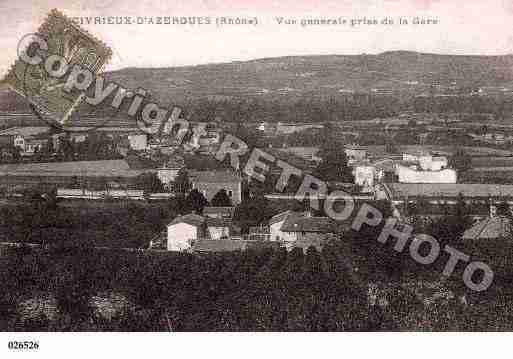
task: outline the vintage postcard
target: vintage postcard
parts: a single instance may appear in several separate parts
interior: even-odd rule
[[[505,355],[507,348],[490,342],[479,332],[513,333],[513,0],[339,0],[250,1],[246,0],[21,0],[0,2],[0,77],[4,86],[0,92],[0,356],[26,352],[106,357],[123,356],[230,357],[310,357],[378,356],[464,357]],[[457,333],[477,332],[459,344]],[[443,347],[428,338],[450,339]],[[374,333],[416,332],[385,336]],[[208,336],[215,331],[231,335]]]

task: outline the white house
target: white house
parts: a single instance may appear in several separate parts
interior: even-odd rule
[[[397,176],[400,183],[457,183],[457,172],[453,169],[444,169],[436,171],[430,170],[419,170],[401,165],[397,165],[396,170]]]
[[[422,156],[419,160],[419,164],[422,169],[428,171],[439,171],[443,169],[448,167],[448,161],[446,157],[442,156]]]
[[[196,214],[190,214],[176,217],[171,223],[167,225],[167,250],[172,251],[182,251],[191,249],[197,240],[215,240],[230,239],[232,227],[230,219],[204,217]]]
[[[230,236],[231,220],[224,219],[220,218],[212,218],[208,217],[206,219],[207,235],[208,239],[215,240],[225,239],[229,239]]]
[[[289,216],[294,214],[294,212],[289,210],[278,214],[274,216],[269,220],[270,236],[270,241],[280,241],[291,242],[296,240],[296,237],[294,233],[286,232],[282,231],[281,229],[284,223],[288,218]]]
[[[148,146],[147,135],[145,134],[129,134],[128,137],[130,148],[134,150],[145,150]]]
[[[346,145],[344,149],[346,155],[348,159],[348,163],[351,164],[358,161],[362,161],[366,159],[367,155],[366,149],[362,147],[353,145]]]
[[[23,136],[19,135],[15,135],[14,138],[13,142],[14,146],[19,148],[23,151],[25,151],[25,140]]]
[[[205,218],[199,215],[193,214],[190,214],[176,217],[172,222],[167,225],[167,250],[172,251],[182,251],[190,249],[194,241],[200,238],[204,237],[205,227]]]
[[[371,164],[367,162],[363,162],[354,164],[353,171],[355,185],[356,184],[363,187],[373,187],[375,179],[377,176],[376,167]]]

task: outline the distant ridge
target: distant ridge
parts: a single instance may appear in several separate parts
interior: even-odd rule
[[[136,68],[132,67],[105,73],[106,78],[132,89],[140,87],[148,89],[154,100],[165,106],[188,103],[204,98],[228,99],[233,98],[257,98],[286,101],[301,96],[313,96],[319,94],[336,97],[346,90],[368,92],[375,88],[389,88],[413,94],[427,90],[432,83],[448,84],[454,82],[459,86],[501,86],[513,88],[513,55],[484,56],[480,55],[448,55],[424,53],[408,51],[388,51],[378,54],[289,56],[203,65],[162,68]],[[10,91],[0,91],[0,112],[30,112],[24,99]],[[84,106],[79,110],[83,114],[90,114],[92,109]]]

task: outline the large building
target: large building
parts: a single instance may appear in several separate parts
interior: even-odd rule
[[[487,184],[471,183],[438,183],[434,184],[426,183],[388,183],[381,186],[382,190],[378,199],[388,199],[399,213],[407,215],[412,211],[408,208],[415,205],[417,214],[434,215],[443,215],[452,210],[459,200],[463,200],[470,215],[480,216],[489,215],[498,204],[505,202],[511,206],[513,203],[513,185]]]
[[[402,183],[457,183],[457,172],[453,169],[448,168],[439,170],[424,170],[413,167],[413,168],[398,164],[396,168],[396,173],[398,177],[398,181]]]
[[[225,189],[232,202],[233,206],[239,204],[242,200],[242,177],[235,173],[230,171],[220,171],[191,171],[188,173],[193,189],[196,189],[204,195],[209,202],[220,190]]]
[[[18,148],[22,155],[31,155],[43,149],[49,140],[53,141],[54,146],[58,136],[51,133],[50,128],[45,126],[29,126],[25,127],[12,127],[6,130],[0,131],[0,144],[5,145],[10,145]]]
[[[340,230],[339,226],[331,219],[327,217],[313,217],[310,212],[295,212],[290,210],[278,214],[272,217],[269,221],[269,232],[270,241],[274,241],[279,242],[289,250],[295,247],[299,247],[305,250],[310,246],[315,246],[318,250],[322,247],[325,241],[335,236]]]

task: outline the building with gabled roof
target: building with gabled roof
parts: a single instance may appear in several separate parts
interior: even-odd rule
[[[182,251],[191,249],[196,241],[201,240],[216,241],[226,239],[230,239],[237,229],[232,223],[231,219],[221,218],[214,218],[206,217],[196,214],[191,213],[186,215],[175,217],[167,226],[167,249],[173,251]]]
[[[180,251],[189,250],[192,246],[193,242],[205,236],[205,217],[195,214],[188,214],[183,216],[179,216],[173,219],[167,226],[167,250],[174,251]]]
[[[209,202],[220,190],[225,189],[232,202],[233,206],[239,204],[242,200],[242,180],[241,176],[231,171],[223,170],[225,171],[220,170],[216,171],[191,171],[188,173],[193,189],[196,189],[204,195]]]
[[[330,238],[343,231],[343,226],[337,223],[329,217],[313,217],[309,211],[303,212],[296,212],[288,210],[274,216],[269,220],[270,240],[275,241],[282,242],[285,247],[289,250],[297,246],[306,249],[310,244],[319,249],[321,243]]]
[[[476,222],[473,226],[464,232],[461,239],[468,240],[485,240],[505,238],[511,236],[511,220],[505,216],[491,216]]]
[[[435,198],[454,199],[458,198],[460,194],[465,198],[478,198],[482,199],[495,198],[513,200],[513,185],[492,184],[470,183],[391,183],[386,185],[389,189],[394,200],[406,197],[416,197]]]

